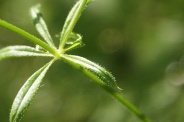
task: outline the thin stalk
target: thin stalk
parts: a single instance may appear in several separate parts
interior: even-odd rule
[[[133,113],[141,120],[144,122],[150,122],[152,121],[148,118],[142,113],[132,104],[127,100],[125,100],[127,99],[123,97],[120,92],[112,88],[105,85],[99,85],[109,93],[122,104],[127,108]]]
[[[141,120],[144,122],[150,122],[152,121],[148,118],[142,113],[132,104],[125,98],[121,95],[120,91],[118,91],[118,90],[108,86],[103,82],[102,82],[96,77],[92,76],[90,75],[92,74],[86,73],[90,76],[92,77],[91,78],[92,80],[105,90],[110,94],[123,105],[135,115]]]
[[[121,95],[120,91],[114,88],[109,86],[99,78],[96,76],[91,72],[82,68],[80,64],[78,64],[74,61],[70,60],[67,59],[65,54],[62,54],[60,55],[61,59],[62,60],[72,66],[77,69],[83,73],[88,77],[94,82],[105,90],[121,103],[123,105],[134,114],[141,120],[144,122],[150,122],[152,121],[148,119],[150,118],[148,118],[142,113],[132,104]]]
[[[62,40],[60,40],[59,51],[62,52],[66,42],[69,36],[73,30],[73,29],[77,22],[84,8],[87,3],[87,0],[82,0],[80,4],[80,6],[77,10],[76,14],[73,16],[71,21],[68,27],[70,29],[68,29],[66,34],[64,36]]]
[[[42,47],[46,50],[53,54],[55,57],[59,57],[58,54],[57,50],[54,48],[50,46],[49,45],[38,38],[23,30],[11,24],[0,19],[0,26],[1,26],[18,34],[32,42]]]

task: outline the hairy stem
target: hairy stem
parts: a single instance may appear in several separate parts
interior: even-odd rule
[[[122,104],[127,108],[133,113],[141,120],[144,122],[150,122],[152,121],[148,118],[142,113],[132,104],[121,95],[121,93],[116,90],[115,90],[112,88],[105,85],[99,85],[103,88],[109,93]]]
[[[92,80],[105,90],[110,94],[116,99],[129,110],[134,114],[141,120],[144,122],[150,122],[152,121],[148,118],[142,113],[132,104],[125,98],[121,95],[120,91],[118,91],[118,90],[108,86],[104,83],[102,82],[96,77],[91,76],[92,75],[88,73],[88,75],[92,77],[91,78]]]
[[[128,109],[134,114],[141,120],[144,122],[150,122],[152,121],[148,119],[150,118],[148,118],[143,114],[132,104],[125,98],[121,95],[121,91],[118,90],[113,87],[110,86],[105,82],[97,76],[92,73],[94,72],[90,72],[89,69],[87,69],[87,65],[85,65],[86,67],[82,67],[81,63],[79,62],[83,59],[79,58],[70,58],[71,56],[71,54],[69,58],[69,56],[65,54],[62,54],[60,55],[62,60],[72,66],[77,69],[83,73],[88,77],[95,83],[104,89],[116,99]],[[84,63],[88,62],[86,60],[86,62],[82,62]],[[86,63],[89,64],[89,63],[90,62]],[[84,59],[82,60],[84,61]],[[96,68],[98,68],[97,66]]]

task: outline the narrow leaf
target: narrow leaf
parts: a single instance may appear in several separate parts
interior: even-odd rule
[[[60,38],[60,45],[59,49],[62,50],[62,48],[63,48],[65,44],[68,39],[68,38],[73,30],[73,29],[79,18],[82,12],[85,7],[86,3],[87,5],[87,0],[79,0],[74,6],[69,13],[69,15],[68,15],[62,30]]]
[[[106,85],[113,88],[117,89],[121,90],[120,89],[117,85],[115,81],[115,78],[104,68],[100,66],[95,63],[88,60],[84,58],[79,56],[69,55],[63,54],[62,56],[61,54],[61,59],[62,59],[67,63],[71,65],[82,72],[96,83],[102,86],[105,85]]]
[[[72,32],[69,37],[66,43],[66,47],[67,46],[64,50],[64,52],[74,49],[84,46],[84,42],[83,44],[81,35],[77,34]]]
[[[33,19],[33,22],[36,28],[39,33],[49,45],[55,48],[54,44],[49,32],[46,24],[43,18],[42,19],[42,15],[39,9],[40,5],[40,4],[37,5],[31,8],[31,15]]]
[[[19,91],[13,103],[12,108],[10,114],[10,122],[16,122],[20,121],[20,120],[22,117],[24,113],[27,109],[31,102],[38,90],[42,81],[42,80],[50,66],[52,65],[54,61],[52,60],[37,71],[28,79]]]
[[[10,46],[6,47],[0,50],[0,60],[8,58],[17,57],[23,57],[38,56],[51,57],[52,55],[46,52],[38,50],[38,49],[28,46]]]

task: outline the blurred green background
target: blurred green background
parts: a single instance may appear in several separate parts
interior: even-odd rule
[[[68,53],[79,55],[98,63],[110,71],[116,78],[118,85],[123,89],[122,94],[130,101],[155,122],[184,122],[184,116],[184,53],[184,0],[96,0],[86,8],[75,28],[74,31],[83,35],[83,41],[86,46]],[[44,80],[43,84],[22,120],[22,122],[138,122],[140,121],[124,107],[82,74],[81,73],[62,62],[56,62],[51,68]],[[40,38],[33,25],[31,19],[29,12],[30,7],[38,3],[42,4],[42,10],[43,16],[48,26],[50,32],[57,45],[59,41],[56,36],[60,31],[67,15],[76,0],[0,0],[0,18],[17,26],[27,31]],[[19,89],[30,75],[50,60],[48,59],[37,58],[25,58],[4,60],[0,62],[0,122],[8,122],[10,107]],[[36,46],[12,32],[0,27],[0,48],[10,45],[25,45]]]

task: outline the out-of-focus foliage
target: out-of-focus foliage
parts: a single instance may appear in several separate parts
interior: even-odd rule
[[[184,104],[183,106],[184,98],[183,90],[184,78],[184,60],[183,56],[184,52],[184,0],[178,0],[156,1],[152,0],[142,1],[132,0],[94,0],[83,13],[74,30],[82,34],[85,47],[69,52],[75,54],[83,56],[106,67],[116,77],[118,85],[123,89],[123,94],[155,122],[183,122]],[[102,90],[88,79],[64,63],[57,62],[50,70],[47,77],[43,80],[43,84],[41,88],[27,113],[22,121],[29,122],[113,122],[137,122],[138,120],[115,100],[111,98]],[[42,4],[42,12],[52,36],[59,34],[69,10],[76,1],[74,0],[18,0],[14,1],[10,0],[1,0],[0,5],[0,18],[5,20],[41,38],[37,33],[31,21],[29,13],[29,8],[39,2]],[[23,83],[27,78],[47,61],[39,58],[24,58],[20,59],[9,59],[0,62],[0,75],[1,79],[0,84],[0,121],[4,122],[8,121],[12,101]],[[31,43],[13,33],[0,27],[0,48],[10,45],[19,44],[27,44],[32,45]],[[59,44],[59,39],[56,37],[52,39]]]

